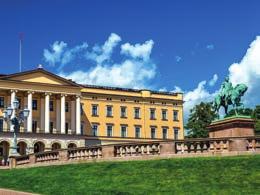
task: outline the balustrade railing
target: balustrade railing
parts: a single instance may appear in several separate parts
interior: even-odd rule
[[[43,152],[35,154],[35,161],[36,163],[49,162],[58,161],[59,159],[59,151],[49,151],[47,152]]]
[[[97,158],[101,158],[102,156],[102,147],[100,146],[96,146],[98,147],[90,147],[78,148],[74,148],[68,149],[68,160],[81,160]]]
[[[211,155],[222,153],[227,153],[234,150],[237,143],[244,145],[240,151],[248,151],[252,152],[259,151],[260,153],[260,137],[240,137],[238,138],[217,138],[213,139],[209,138],[201,139],[170,140],[166,141],[148,142],[141,142],[131,143],[103,145],[88,147],[75,148],[63,149],[54,151],[50,151],[27,155],[16,157],[11,157],[15,160],[15,165],[9,167],[16,167],[35,164],[62,162],[95,160],[100,159],[104,159],[123,158],[128,159],[132,157],[159,156],[170,155],[174,157],[175,154],[179,156],[187,154],[197,155],[205,153]],[[236,142],[236,140],[242,140],[242,142]]]
[[[177,141],[175,143],[176,152],[177,154],[194,153],[206,153],[211,152],[215,153],[224,152],[228,152],[229,150],[229,140],[227,139],[210,139],[207,138],[203,139],[189,139]]]
[[[30,163],[29,162],[29,155],[22,155],[24,156],[20,156],[16,157],[16,164],[18,165],[22,165]]]
[[[149,155],[159,155],[160,153],[160,143],[135,143],[131,144],[125,144],[115,145],[115,156],[118,157],[132,156]]]

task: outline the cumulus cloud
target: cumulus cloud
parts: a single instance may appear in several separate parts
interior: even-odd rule
[[[59,75],[73,80],[82,84],[88,84],[123,87],[138,88],[146,88],[150,87],[150,81],[156,76],[156,65],[150,57],[154,44],[153,40],[149,40],[142,43],[138,43],[133,45],[129,43],[122,44],[120,52],[122,59],[114,63],[111,58],[112,54],[121,41],[121,37],[114,33],[110,35],[103,45],[96,45],[91,48],[90,51],[85,50],[87,47],[87,43],[71,48],[67,47],[67,43],[61,42],[54,42],[50,51],[46,49],[44,51],[44,57],[46,62],[53,66],[57,67],[57,71]],[[71,67],[77,58],[82,57],[80,70],[75,70],[68,72],[62,68],[67,65]],[[95,66],[89,66],[89,62],[94,62]]]
[[[45,62],[46,62],[51,66],[56,66],[58,70],[60,70],[67,64],[74,60],[75,56],[86,49],[87,49],[88,45],[87,43],[83,43],[80,45],[76,46],[72,48],[68,48],[68,44],[62,41],[61,42],[57,41],[56,41],[50,46],[51,48],[50,50],[46,49],[44,49],[44,53],[43,54]]]
[[[241,61],[238,63],[233,63],[229,68],[229,74],[231,82],[234,84],[245,83],[248,87],[248,91],[246,94],[244,99],[247,106],[253,106],[257,104],[259,104],[260,96],[260,36],[257,36],[255,40],[251,43],[249,47]]]
[[[218,79],[218,75],[216,74],[214,74],[213,77],[209,82],[209,86],[214,86],[216,83]]]
[[[185,115],[184,117],[185,121],[186,121],[190,112],[190,108],[191,109],[196,105],[202,102],[209,102],[213,101],[214,98],[217,93],[217,91],[210,93],[206,87],[207,81],[203,80],[205,81],[201,81],[196,88],[190,91],[184,92],[184,102],[185,100],[184,107],[184,111]]]
[[[112,32],[108,39],[104,44],[103,46],[95,45],[92,50],[91,52],[87,52],[86,54],[86,58],[94,61],[98,64],[101,64],[106,61],[110,59],[114,48],[116,47],[121,40],[121,37],[118,35]]]
[[[142,44],[136,43],[138,44],[132,45],[130,43],[126,43],[122,45],[121,46],[121,54],[124,54],[130,56],[134,58],[139,58],[143,60],[148,60],[150,59],[150,55],[154,44],[153,40],[149,40]]]
[[[147,83],[154,77],[156,72],[155,69],[156,68],[155,64],[145,64],[142,62],[129,60],[125,60],[120,64],[114,64],[110,66],[106,65],[107,66],[98,65],[91,69],[87,71],[77,71],[70,73],[60,73],[60,76],[71,79],[79,83],[86,84],[102,85],[109,86],[127,87],[134,88],[143,88],[147,87]]]

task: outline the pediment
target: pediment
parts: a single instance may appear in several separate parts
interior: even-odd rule
[[[71,81],[54,74],[49,72],[42,69],[38,69],[30,71],[29,71],[13,74],[2,77],[1,78],[1,79],[8,80],[24,82],[39,83],[43,84],[60,85],[65,86],[63,85],[70,86],[79,87],[79,85]]]

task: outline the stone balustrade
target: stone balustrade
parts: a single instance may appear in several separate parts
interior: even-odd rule
[[[100,146],[96,146],[98,147],[93,147],[77,148],[69,149],[68,152],[68,160],[84,160],[88,159],[101,158],[102,156],[102,147]]]
[[[149,155],[160,155],[160,143],[130,143],[132,144],[116,145],[115,146],[115,156],[118,157],[132,156]]]
[[[228,152],[229,150],[229,140],[225,139],[189,139],[185,140],[175,141],[176,153],[178,154],[197,153],[206,153],[211,152],[215,153],[222,152]]]
[[[155,156],[165,157],[166,156],[176,157],[185,156],[203,156],[204,154],[209,155],[225,154],[227,155],[233,152],[247,152],[251,153],[260,152],[260,137],[254,136],[255,137],[219,138],[191,139],[147,142],[142,142],[118,144],[112,144],[78,148],[74,148],[51,151],[15,157],[10,157],[10,168],[31,166],[45,164],[51,165],[52,164],[60,164],[81,161],[92,161],[120,159],[124,160],[135,159],[146,159]]]
[[[59,151],[46,151],[48,152],[43,152],[35,154],[35,162],[38,163],[44,163],[42,162],[47,163],[45,162],[50,163],[48,162],[58,161],[59,159]]]

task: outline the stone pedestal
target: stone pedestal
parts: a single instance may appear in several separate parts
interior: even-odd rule
[[[235,116],[237,117],[232,117],[212,122],[207,128],[209,131],[209,137],[212,138],[229,138],[229,151],[247,151],[247,149],[248,143],[246,137],[253,136],[255,136],[254,129],[254,124],[255,124],[254,120],[248,117]]]
[[[244,117],[238,116],[237,117],[233,117],[227,118],[220,120],[212,122],[207,128],[209,131],[209,137],[212,138],[239,137],[255,136],[254,129],[254,124],[255,124],[254,120],[248,117]]]

